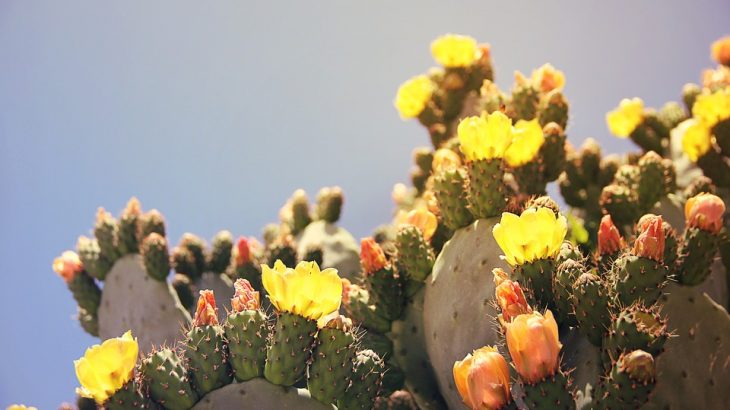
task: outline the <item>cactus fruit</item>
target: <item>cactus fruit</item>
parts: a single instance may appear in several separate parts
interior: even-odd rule
[[[92,277],[88,275],[85,271],[80,271],[73,276],[67,285],[78,305],[82,309],[90,315],[96,315],[101,302],[102,292]]]
[[[97,239],[91,239],[84,236],[80,236],[77,242],[76,249],[87,273],[97,280],[103,281],[110,270],[112,266],[112,262],[108,259],[106,255],[102,254],[98,243]]]
[[[322,188],[317,195],[317,198],[315,212],[315,218],[318,220],[322,220],[328,223],[335,223],[339,220],[341,213],[344,200],[342,189],[339,186]]]
[[[399,274],[391,264],[386,261],[386,257],[381,247],[375,242],[373,238],[364,238],[361,242],[361,263],[363,266],[363,273],[365,277],[365,285],[370,296],[369,302],[375,305],[379,314],[390,321],[398,319],[403,311],[404,299],[403,281]]]
[[[184,342],[185,357],[188,362],[194,389],[202,396],[231,382],[231,376],[227,360],[227,351],[224,339],[224,332],[222,326],[218,324],[217,310],[213,291],[206,290],[200,292],[196,313],[191,327]]]
[[[469,203],[469,208],[475,218],[481,219],[499,215],[506,205],[506,195],[503,180],[504,173],[501,159],[486,159],[482,160],[467,162],[468,176],[467,184]]]
[[[473,217],[469,211],[468,206],[468,200],[465,189],[466,177],[466,172],[462,167],[456,168],[445,168],[441,170],[435,175],[434,182],[434,193],[438,203],[444,223],[448,227],[453,230],[459,229],[468,225],[473,221]]]
[[[601,346],[603,338],[607,332],[611,320],[610,311],[610,298],[607,287],[599,277],[592,273],[583,273],[574,284],[573,300],[576,318],[581,332],[586,336],[591,343],[597,346]]]
[[[617,276],[616,281],[616,290],[619,300],[622,304],[627,306],[641,299],[645,304],[650,305],[656,302],[661,295],[663,286],[664,288],[667,278],[667,271],[665,266],[661,263],[648,258],[639,257],[634,255],[624,254],[615,261],[615,267]]]
[[[318,400],[326,404],[335,403],[344,395],[350,381],[350,376],[355,355],[356,336],[353,332],[351,320],[341,315],[329,320],[323,328],[318,331],[316,346],[312,353],[312,359],[307,372],[307,385],[311,395]]]
[[[207,271],[218,274],[225,273],[231,261],[233,242],[233,235],[228,231],[224,230],[216,234],[212,240],[211,249],[207,259]]]
[[[596,388],[594,401],[596,408],[601,410],[627,408],[639,408],[647,401],[655,385],[657,372],[655,361],[652,355],[641,350],[635,350],[622,354],[616,361],[611,370],[609,377]]]
[[[138,241],[141,243],[146,237],[152,233],[156,233],[163,237],[166,237],[166,229],[164,217],[158,210],[153,209],[142,214],[139,221]]]
[[[117,244],[121,256],[131,253],[137,253],[139,249],[139,244],[138,235],[140,224],[141,214],[140,202],[134,197],[129,200],[118,221]]]
[[[98,313],[99,321],[99,334],[102,339],[114,337],[130,329],[137,335],[143,353],[155,345],[174,342],[180,338],[180,328],[190,322],[190,317],[186,310],[182,307],[175,291],[169,284],[152,279],[146,272],[140,255],[127,255],[116,262],[105,281]]]
[[[419,229],[413,225],[404,225],[399,228],[398,234],[396,240],[398,255],[398,260],[403,266],[408,277],[416,281],[423,281],[431,272],[435,257],[433,249]]]
[[[137,380],[132,379],[118,390],[104,403],[103,408],[111,410],[153,409],[154,405],[145,394],[140,391],[141,387]]]
[[[112,264],[120,255],[117,246],[118,228],[117,223],[113,216],[103,208],[100,207],[97,212],[94,230],[94,235],[98,242],[101,253],[106,256]]]
[[[617,360],[621,354],[639,349],[656,356],[662,352],[665,343],[669,335],[666,320],[660,316],[657,305],[647,308],[639,304],[634,304],[621,311],[617,316],[612,319],[607,336],[603,342],[603,346],[612,361]]]
[[[324,268],[332,268],[337,269],[339,276],[346,278],[354,279],[360,270],[359,257],[359,247],[354,237],[345,229],[324,220],[311,222],[296,239],[296,251],[301,260],[310,260],[304,257],[309,250],[317,248],[322,250],[322,261],[321,266]]]
[[[585,266],[580,262],[573,259],[567,259],[559,264],[552,279],[552,289],[556,313],[561,324],[575,324],[576,318],[574,314],[573,302],[574,285],[576,281],[586,270]]]
[[[169,410],[188,410],[198,401],[198,395],[191,385],[188,377],[187,370],[177,352],[168,348],[164,348],[158,351],[153,351],[142,361],[141,370],[149,388],[149,394],[152,399]]]
[[[272,383],[284,386],[292,386],[302,379],[306,370],[306,364],[310,359],[311,349],[314,344],[317,327],[316,321],[294,314],[286,312],[278,312],[275,326],[272,330],[271,343],[267,352],[264,376]]]
[[[326,405],[310,397],[309,393],[306,389],[290,387],[285,387],[274,385],[261,378],[256,378],[240,383],[233,383],[216,390],[203,397],[191,410],[211,410],[245,408],[254,408],[260,410],[298,409],[307,410],[331,410],[331,406]]]
[[[494,267],[508,269],[508,265],[499,258],[500,250],[491,233],[498,218],[484,220],[478,220],[466,227],[456,231],[451,240],[445,244],[434,265],[432,276],[426,280],[423,309],[425,345],[442,395],[450,408],[458,408],[462,402],[454,384],[452,372],[453,363],[484,344],[495,344],[500,337],[496,327],[487,325],[469,326],[458,325],[463,323],[480,324],[488,317],[496,316],[493,302],[495,288],[491,272]]]
[[[383,361],[376,353],[370,350],[364,350],[357,353],[353,366],[353,373],[348,387],[343,397],[337,401],[337,410],[366,409],[371,409],[379,392],[382,378],[383,366]]]
[[[260,299],[259,292],[255,291],[249,282],[244,279],[238,279],[234,285],[235,293],[231,302],[233,310],[229,313],[223,326],[229,353],[229,362],[237,381],[245,381],[263,375],[266,357],[266,343],[269,333],[268,317],[260,307]]]
[[[141,253],[144,263],[145,269],[152,278],[160,281],[164,281],[168,275],[170,270],[170,262],[167,241],[164,237],[157,233],[153,232],[143,239],[141,246]]]

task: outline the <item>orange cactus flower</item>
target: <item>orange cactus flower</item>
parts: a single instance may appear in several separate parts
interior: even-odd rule
[[[519,315],[506,325],[506,342],[516,371],[526,383],[534,384],[556,373],[559,367],[559,352],[562,346],[559,342],[557,324],[550,310],[546,310],[545,315],[535,312]]]
[[[84,267],[78,255],[72,251],[65,251],[62,255],[54,260],[53,265],[53,269],[58,275],[62,277],[65,282],[68,283],[74,278],[77,273],[83,271]]]
[[[600,255],[615,254],[626,246],[625,242],[614,223],[613,223],[610,215],[605,215],[601,221],[598,233],[598,250]]]
[[[234,285],[235,292],[233,297],[231,300],[232,309],[236,312],[240,312],[246,310],[257,310],[260,306],[260,293],[254,289],[248,280],[244,279],[237,279]]]
[[[361,265],[365,274],[370,274],[380,270],[386,266],[387,262],[384,251],[376,241],[371,237],[361,239],[361,246],[360,259]]]
[[[213,325],[218,325],[217,309],[213,290],[201,290],[196,310],[193,321],[193,326],[199,327]]]
[[[509,368],[507,362],[495,347],[485,346],[466,356],[463,360],[455,362],[453,368],[453,373],[456,386],[466,406],[472,409],[499,409],[511,401]]]
[[[715,195],[706,193],[702,193],[691,198],[686,202],[685,209],[685,214],[686,222],[689,227],[697,228],[717,235],[722,228],[723,224],[723,217],[725,210],[725,205],[722,199]]]

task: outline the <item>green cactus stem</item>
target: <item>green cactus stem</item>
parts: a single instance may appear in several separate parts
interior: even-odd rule
[[[349,384],[355,353],[356,337],[352,330],[352,322],[343,316],[330,320],[317,334],[317,342],[312,355],[312,361],[308,368],[307,386],[312,397],[326,404],[336,403],[338,399],[342,398]]]
[[[272,383],[283,386],[292,386],[302,379],[305,374],[307,363],[310,359],[312,348],[315,342],[315,335],[317,331],[317,322],[289,312],[277,312],[276,323],[273,329],[267,352],[264,376]]]
[[[158,351],[152,352],[142,361],[141,370],[146,384],[149,388],[149,395],[153,400],[169,410],[186,410],[190,408],[197,402],[199,398],[196,392],[192,387],[183,361],[173,349],[164,348]]]
[[[170,259],[168,250],[167,241],[164,237],[154,231],[142,241],[141,252],[143,258],[145,269],[149,276],[159,281],[164,281],[170,272]]]
[[[383,365],[382,359],[374,352],[370,350],[364,350],[357,353],[354,364],[350,383],[343,397],[337,401],[337,406],[338,410],[359,410],[372,409],[376,398],[379,392],[382,379]]]
[[[467,163],[467,171],[468,177],[467,184],[467,188],[469,203],[469,208],[473,216],[477,219],[482,219],[497,216],[505,209],[507,201],[504,181],[503,183],[504,172],[501,159],[486,159],[473,161]]]

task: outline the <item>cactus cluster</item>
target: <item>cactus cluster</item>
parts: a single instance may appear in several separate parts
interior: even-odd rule
[[[730,184],[730,38],[719,40],[712,49],[719,66],[704,73],[702,86],[685,86],[684,107],[671,101],[658,110],[646,109],[640,98],[627,99],[605,116],[611,133],[633,140],[642,152],[605,156],[592,138],[577,150],[567,142],[568,110],[563,73],[548,64],[534,70],[529,78],[517,71],[513,88],[505,93],[495,85],[490,46],[462,35],[447,35],[434,40],[430,51],[441,67],[403,83],[394,102],[402,118],[417,118],[429,134],[431,146],[414,150],[411,186],[396,184],[392,196],[397,208],[393,219],[357,244],[350,233],[337,225],[344,201],[341,188],[323,188],[311,204],[304,190],[295,191],[279,213],[279,222],[265,226],[262,241],[221,231],[208,244],[189,233],[169,253],[163,216],[157,211],[143,212],[134,198],[117,220],[101,208],[91,238],[80,237],[76,252],[64,252],[53,264],[79,305],[78,319],[85,330],[106,340],[75,364],[81,385],[79,407],[197,409],[230,408],[444,409],[448,408],[611,409],[636,408],[723,408],[727,402],[730,317],[727,313],[730,254],[726,209]],[[545,194],[550,182],[556,182],[569,211]],[[104,367],[95,365],[93,357],[107,357]],[[122,352],[110,359],[107,349]]]

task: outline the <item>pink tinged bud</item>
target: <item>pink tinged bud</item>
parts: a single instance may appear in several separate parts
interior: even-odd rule
[[[245,237],[240,237],[236,245],[237,252],[236,257],[236,265],[241,266],[251,262],[251,250],[249,244],[249,240]]]
[[[53,269],[67,284],[74,278],[77,273],[81,272],[84,268],[79,256],[74,251],[65,251],[62,255],[54,260],[53,265]]]
[[[235,293],[231,301],[231,306],[235,312],[241,312],[247,310],[257,310],[260,306],[260,296],[259,292],[254,290],[249,281],[245,279],[238,279],[234,284]]]
[[[142,214],[141,205],[139,201],[136,197],[132,197],[128,202],[123,212],[122,211],[123,215],[132,216],[138,216]]]
[[[646,223],[644,225],[641,229],[640,233],[634,244],[633,251],[634,255],[651,259],[659,262],[663,261],[664,248],[665,244],[665,239],[663,229],[663,222],[661,216],[657,216],[657,217]]]
[[[522,314],[531,313],[532,311],[526,300],[525,296],[518,282],[512,281],[502,276],[505,272],[498,268],[493,271],[495,278],[496,288],[495,292],[497,301],[502,313],[502,317],[504,321],[509,322],[514,318]]]
[[[342,304],[344,305],[348,305],[349,303],[349,299],[350,291],[352,290],[353,286],[351,282],[347,279],[345,278],[341,278],[342,286]]]
[[[99,225],[109,220],[113,220],[113,216],[107,211],[102,207],[99,207],[97,211],[96,218],[96,224]]]
[[[361,239],[361,244],[360,261],[365,274],[370,274],[384,268],[387,263],[384,251],[376,241],[371,237]]]
[[[527,383],[533,384],[555,374],[559,368],[559,352],[562,346],[559,341],[557,325],[550,310],[547,310],[544,316],[537,312],[519,315],[506,325],[506,341],[515,369],[522,379]]]
[[[610,215],[605,215],[601,221],[598,233],[598,249],[600,255],[612,254],[616,253],[625,247],[625,242],[621,236],[617,228],[613,223]]]
[[[685,216],[687,226],[716,234],[722,229],[723,223],[723,217],[725,210],[725,205],[723,201],[715,195],[706,193],[702,193],[689,199],[685,206]]]
[[[201,290],[196,310],[193,321],[193,326],[199,327],[203,326],[216,325],[218,324],[217,311],[216,304],[213,291],[209,290]]]

